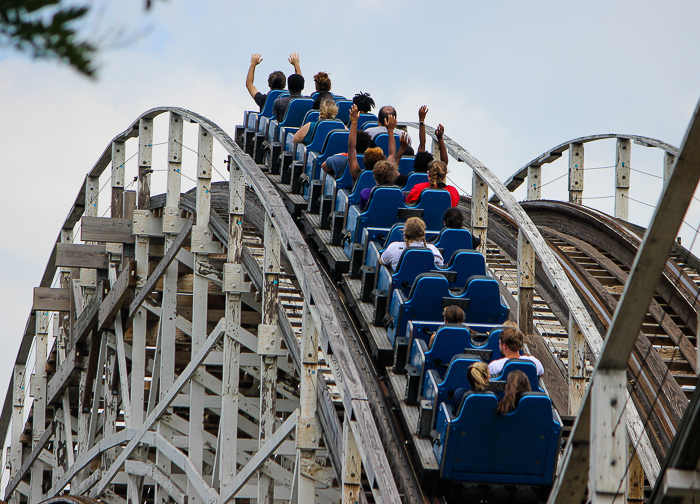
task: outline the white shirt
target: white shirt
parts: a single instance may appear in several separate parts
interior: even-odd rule
[[[376,137],[381,134],[388,134],[387,128],[383,126],[376,126],[365,129],[365,132],[370,135],[371,139],[374,141]],[[394,132],[395,136],[396,134],[400,135],[402,131],[395,129]],[[409,145],[411,145],[411,138],[409,135],[408,140]]]
[[[504,357],[500,359],[494,360],[488,365],[489,369],[490,376],[496,376],[500,375],[505,365],[509,358]],[[537,375],[541,376],[545,373],[542,365],[540,361],[535,357],[530,355],[522,355],[518,358],[532,361],[535,365],[537,370]]]
[[[380,258],[382,263],[391,267],[393,271],[396,271],[399,260],[404,250],[408,247],[426,247],[431,250],[434,256],[435,264],[438,266],[444,266],[443,258],[439,250],[434,245],[420,241],[411,242],[408,246],[405,241],[400,242],[392,242],[382,254]]]

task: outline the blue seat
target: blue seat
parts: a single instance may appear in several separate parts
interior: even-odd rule
[[[388,147],[389,143],[388,134],[384,133],[378,135],[374,138],[374,142],[377,147],[381,148],[385,155],[388,157],[389,153]],[[396,146],[397,153],[400,146],[400,135],[394,133],[394,137]],[[413,164],[411,161],[410,165],[412,166]]]
[[[527,376],[530,383],[531,390],[535,392],[545,392],[540,388],[536,365],[531,361],[527,359],[511,359],[506,362],[500,375],[492,378],[490,381],[495,384],[501,383],[503,385],[496,385],[497,393],[500,398],[503,394],[502,389],[503,389],[510,373],[516,370],[520,370]]]
[[[358,119],[358,129],[363,130],[365,129],[365,124],[370,124],[377,125],[377,119],[376,115],[369,113],[360,113]]]
[[[408,320],[441,320],[443,307],[455,304],[459,306],[465,311],[465,324],[502,324],[508,317],[508,309],[501,297],[497,281],[490,277],[484,276],[475,276],[469,279],[463,292],[455,295],[450,291],[448,279],[438,273],[422,273],[416,279],[408,296],[405,296],[401,290],[394,291],[391,300],[389,312],[390,317],[387,329],[387,336],[393,346],[396,338],[405,336]]]
[[[287,95],[290,93],[286,90],[272,90],[268,92],[265,104],[263,108],[259,114],[259,116],[271,118],[273,115],[272,110],[274,101],[281,96]]]
[[[470,354],[457,354],[452,357],[450,361],[445,365],[446,369],[441,373],[436,369],[431,369],[426,372],[422,381],[422,387],[420,392],[423,399],[429,401],[431,405],[430,409],[432,413],[429,425],[431,429],[435,426],[440,405],[445,403],[451,412],[456,412],[460,405],[454,403],[454,394],[459,389],[463,389],[470,390],[470,384],[467,378],[467,372],[470,366],[482,360]]]
[[[366,170],[361,172],[351,191],[339,190],[337,192],[335,209],[338,211],[342,211],[347,214],[349,208],[350,208],[354,205],[359,205],[361,191],[366,188],[373,188],[376,184],[372,171]]]
[[[442,251],[444,257],[451,257],[457,249],[473,249],[473,243],[471,231],[463,228],[461,229],[443,228],[433,242],[433,243],[438,249]]]
[[[411,173],[413,173],[413,168],[415,157],[413,156],[403,156],[399,162],[398,170],[400,174],[410,176]]]
[[[350,257],[352,244],[360,242],[364,227],[380,227],[389,228],[396,222],[404,222],[408,217],[415,216],[421,217],[425,223],[428,230],[436,230],[442,228],[442,216],[445,210],[451,206],[449,192],[441,190],[425,190],[420,201],[414,206],[407,206],[404,202],[403,192],[395,186],[384,186],[373,189],[366,209],[362,211],[358,206],[351,206],[348,210],[347,216],[346,229],[350,232],[349,239],[345,244],[346,254]]]
[[[317,110],[312,109],[307,112],[302,123],[302,125],[308,123],[316,121],[320,120],[319,119],[320,112]]]
[[[445,403],[439,406],[436,429],[437,435],[433,445],[433,450],[439,465],[440,479],[470,482],[533,485],[551,485],[554,471],[562,425],[554,417],[550,398],[543,394],[533,393],[523,395],[515,411],[507,415],[495,415],[498,398],[492,392],[467,394],[457,417],[453,417]]]
[[[336,96],[336,104],[338,107],[338,112],[336,118],[346,124],[350,121],[350,110],[353,104],[351,100],[339,99]]]
[[[286,111],[285,116],[281,122],[275,120],[271,120],[267,135],[267,139],[270,143],[283,141],[287,132],[295,132],[302,125],[307,112],[312,109],[313,99],[300,97],[291,100]]]
[[[377,118],[375,117],[374,116],[373,120],[369,120],[369,119],[363,122],[361,127],[358,119],[358,128],[361,128],[362,130],[366,130],[370,128],[378,126]],[[360,117],[361,117],[366,114],[361,114]]]
[[[409,175],[405,185],[403,188],[403,192],[409,192],[417,184],[429,182],[428,174],[424,173],[418,173],[414,172]]]
[[[324,161],[329,157],[335,154],[347,152],[349,131],[345,130],[343,125],[336,128],[325,137],[322,148],[316,149],[314,153],[307,156],[304,171],[310,180],[320,179],[321,166]]]
[[[351,191],[354,185],[350,171],[348,168],[348,163],[347,160],[341,173],[336,173],[335,178],[331,177],[326,178],[327,182],[329,178],[334,181],[330,184],[336,189],[343,189],[349,191]],[[360,171],[364,171],[364,156],[361,154],[357,155],[357,159]],[[327,191],[323,193],[331,196],[331,194],[335,195],[335,192]],[[328,181],[327,186],[328,188]]]

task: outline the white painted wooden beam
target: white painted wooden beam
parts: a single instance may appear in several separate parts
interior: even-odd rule
[[[583,204],[582,198],[584,181],[584,147],[582,143],[571,143],[569,150],[569,170],[568,174],[569,186],[569,201],[578,204]]]
[[[527,200],[529,201],[538,200],[542,199],[541,192],[542,192],[541,187],[541,171],[543,169],[539,166],[529,165],[527,172]]]
[[[484,180],[474,171],[472,178],[471,222],[472,230],[473,235],[481,240],[481,242],[477,249],[481,254],[486,255],[487,243],[488,211],[488,186]]]
[[[631,159],[631,140],[623,138],[618,138],[616,146],[616,161],[615,174],[616,180],[615,203],[614,216],[625,221],[629,221],[629,195],[631,167],[630,163]]]

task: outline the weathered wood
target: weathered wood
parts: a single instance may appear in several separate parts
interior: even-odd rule
[[[542,192],[541,185],[542,187],[541,178],[541,166],[537,165],[531,165],[527,167],[527,200],[529,201],[534,200],[538,200],[542,199],[541,192]]]
[[[102,304],[99,309],[97,330],[102,330],[107,324],[111,322],[131,294],[136,284],[136,265],[134,261],[129,261],[125,266],[116,281],[112,286],[110,292],[106,295]]]
[[[664,189],[665,189],[671,177],[676,158],[675,154],[668,151],[664,153],[663,172]]]
[[[569,201],[578,204],[582,204],[582,198],[584,182],[584,150],[583,143],[572,143],[569,150],[569,170],[568,174],[569,186]]]
[[[88,242],[130,243],[135,243],[135,236],[132,235],[132,220],[129,218],[111,218],[89,217],[86,216],[81,219],[81,240]]]
[[[137,446],[146,432],[173,402],[180,391],[187,383],[206,357],[211,351],[225,331],[225,322],[222,320],[211,334],[191,361],[171,387],[165,396],[143,422],[112,466],[109,468],[96,488],[91,491],[90,496],[93,498],[99,495],[112,480],[125,461]],[[62,487],[56,490],[58,491],[62,490]]]
[[[472,178],[471,223],[473,235],[481,240],[481,242],[477,249],[480,253],[486,255],[487,241],[488,213],[488,186],[484,180],[475,172]]]
[[[644,501],[644,473],[642,465],[632,443],[629,443],[629,467],[628,472],[629,476],[628,487],[629,491],[627,501],[629,503],[640,503]]]
[[[70,293],[69,289],[36,287],[34,289],[32,311],[47,311],[70,312]]]
[[[24,428],[24,421],[25,371],[25,365],[15,364],[14,369],[12,387],[12,403],[13,407],[12,426],[12,433],[10,451],[10,475],[13,479],[19,473],[23,464],[22,457],[23,453],[20,437]],[[9,503],[16,504],[20,502],[19,495],[13,492],[9,497]]]
[[[63,267],[94,268],[106,269],[108,266],[108,257],[104,245],[90,245],[66,243],[60,243],[56,245],[56,267]]]
[[[569,385],[569,403],[568,414],[574,416],[579,414],[585,393],[586,387],[586,344],[582,332],[573,317],[570,317],[568,331],[568,363]]]
[[[524,233],[519,232],[518,237],[518,316],[520,330],[525,334],[534,334],[534,309],[535,265],[536,259],[534,250]]]
[[[102,303],[104,289],[101,286],[101,282],[92,297],[78,317],[72,328],[73,333],[71,339],[74,346],[82,343],[90,332],[98,325],[99,309]]]
[[[361,489],[361,461],[360,456],[354,436],[352,432],[349,419],[345,418],[343,425],[343,439],[344,455],[342,473],[342,504],[355,504],[359,502]]]
[[[68,385],[71,378],[80,370],[76,356],[76,348],[73,348],[66,356],[57,369],[55,374],[48,383],[47,388],[47,404],[53,404],[61,400],[61,395]]]
[[[616,162],[615,171],[616,183],[614,216],[625,221],[629,220],[629,199],[630,175],[631,143],[629,139],[622,138],[618,138],[616,146]]]
[[[112,187],[111,208],[111,217],[123,217],[125,179],[125,142],[121,141],[113,141],[111,145],[112,179],[111,183]]]
[[[308,502],[314,498],[315,481],[299,471],[302,466],[311,462],[315,459],[315,452],[318,447],[321,433],[316,419],[317,399],[315,388],[317,384],[318,360],[318,335],[311,316],[308,304],[304,302],[302,321],[301,367],[300,374],[300,414],[298,422],[296,439],[298,464],[296,477],[298,485],[298,502]]]
[[[138,180],[138,192],[137,207],[140,211],[149,209],[150,199],[150,185],[152,161],[153,125],[153,118],[141,117],[139,124]]]
[[[54,424],[50,423],[48,428],[43,433],[38,441],[33,448],[31,454],[26,459],[22,465],[8,483],[5,490],[5,500],[9,500],[10,495],[12,494],[19,483],[30,469],[32,465],[38,458],[41,452],[49,442],[54,432]]]
[[[132,318],[143,302],[151,293],[155,285],[175,258],[180,248],[182,247],[192,228],[192,217],[187,222],[178,236],[168,249],[166,253],[148,279],[137,293],[129,307],[128,318]]]

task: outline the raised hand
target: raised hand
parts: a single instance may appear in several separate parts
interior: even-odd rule
[[[409,137],[407,133],[406,132],[402,132],[400,136],[400,148],[403,152],[404,151],[408,148],[409,144]]]
[[[299,61],[300,61],[298,53],[294,52],[295,53],[291,53],[288,59],[289,63],[295,66],[295,67],[299,65]]]
[[[253,53],[251,59],[251,66],[256,66],[262,62],[264,60],[263,59],[259,53]]]
[[[395,115],[389,115],[386,122],[386,127],[388,131],[393,131],[396,127],[397,123],[397,119]]]
[[[424,121],[429,109],[428,110],[427,106],[423,105],[424,106],[421,106],[418,113],[420,122],[424,122]]]
[[[350,121],[353,123],[357,123],[357,122],[359,118],[359,110],[357,106],[353,104],[350,110]]]
[[[439,124],[435,131],[435,134],[438,139],[442,139],[444,132],[444,128],[442,124]]]

